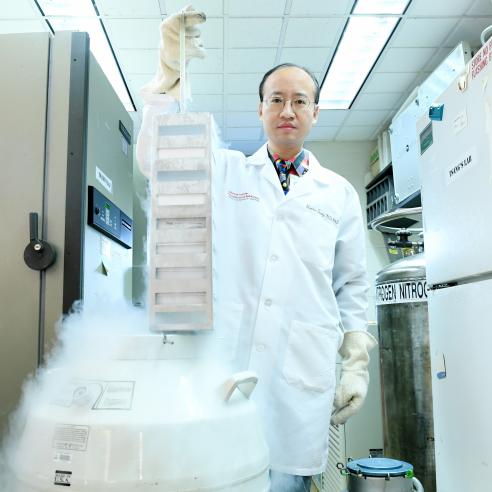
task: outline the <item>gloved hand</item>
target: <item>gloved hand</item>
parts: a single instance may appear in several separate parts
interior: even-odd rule
[[[186,66],[191,58],[205,58],[205,51],[200,36],[200,32],[196,25],[205,22],[206,16],[203,12],[197,11],[190,5],[181,11],[167,17],[161,24],[160,29],[161,35],[159,63],[156,74],[153,80],[140,89],[144,92],[159,93],[167,93],[179,101],[180,91],[180,21],[183,11],[185,16],[185,48]]]
[[[368,352],[377,345],[376,339],[366,331],[349,331],[344,334],[343,342],[339,352],[342,358],[342,370],[340,380],[335,392],[334,405],[334,409],[331,419],[331,423],[335,425],[343,424],[354,414],[359,410],[365,399],[367,392],[369,380],[369,376],[367,368],[369,363],[369,356]]]

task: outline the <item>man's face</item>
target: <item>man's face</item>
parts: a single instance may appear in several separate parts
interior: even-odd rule
[[[263,89],[263,101],[259,107],[259,116],[263,123],[264,129],[273,150],[277,152],[283,152],[296,151],[302,147],[305,138],[312,126],[317,120],[319,108],[314,102],[315,94],[315,86],[310,76],[303,70],[296,67],[285,67],[274,72],[266,80]],[[305,97],[310,103],[306,109],[294,109],[292,102]],[[276,101],[281,99],[285,100],[285,104],[278,107],[273,107],[278,105],[268,104],[268,101]]]

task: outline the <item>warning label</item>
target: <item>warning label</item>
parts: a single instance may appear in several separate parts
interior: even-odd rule
[[[407,303],[426,302],[427,300],[427,284],[425,280],[414,280],[416,281],[396,282],[376,286],[376,305],[393,304]]]
[[[471,61],[471,75],[472,79],[478,76],[484,68],[488,65],[492,58],[492,44],[490,39],[476,54]]]
[[[86,451],[89,432],[89,426],[58,424],[55,428],[53,442],[53,448],[61,450],[65,450]]]

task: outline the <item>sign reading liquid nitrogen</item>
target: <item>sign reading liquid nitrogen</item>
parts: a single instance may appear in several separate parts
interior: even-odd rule
[[[415,280],[411,281],[388,283],[376,286],[376,305],[410,303],[427,302],[427,285],[426,280]]]

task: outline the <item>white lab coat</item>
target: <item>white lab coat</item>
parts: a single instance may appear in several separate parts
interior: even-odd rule
[[[271,454],[271,468],[280,472],[301,475],[317,474],[324,470],[328,453],[329,425],[335,386],[335,365],[337,351],[342,341],[344,330],[366,330],[366,283],[364,237],[359,200],[354,188],[342,177],[322,167],[313,154],[309,154],[309,172],[297,181],[285,197],[265,145],[249,158],[236,151],[217,151],[213,171],[213,244],[215,333],[239,370],[251,369],[259,375],[259,382],[253,394],[262,418]]]

